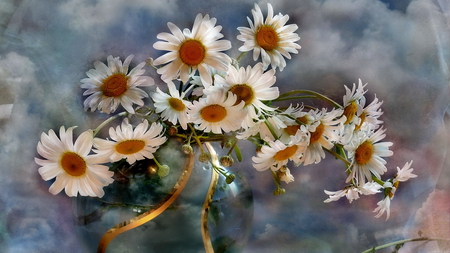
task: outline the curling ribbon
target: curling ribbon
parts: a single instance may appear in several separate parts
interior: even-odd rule
[[[206,253],[214,253],[214,249],[213,249],[211,240],[209,232],[208,221],[208,214],[211,202],[217,186],[219,175],[215,169],[212,169],[211,177],[211,181],[208,190],[207,194],[206,194],[202,210],[201,223],[201,231],[203,242],[205,249]],[[211,161],[214,166],[219,166],[217,155],[214,149],[210,143],[205,143],[205,144],[209,151],[211,155]]]
[[[184,170],[175,186],[167,196],[158,204],[152,209],[136,217],[120,223],[107,231],[103,236],[100,241],[98,246],[97,253],[104,253],[110,241],[118,235],[124,232],[142,225],[156,217],[167,209],[179,195],[182,191],[186,184],[193,170],[194,164],[195,159],[193,154],[190,154],[187,159],[185,165]]]

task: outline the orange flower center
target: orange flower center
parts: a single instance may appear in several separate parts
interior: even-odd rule
[[[118,143],[115,147],[116,151],[121,154],[128,155],[136,153],[143,149],[145,146],[145,142],[142,140],[128,140]]]
[[[273,158],[277,161],[283,161],[288,159],[294,155],[297,152],[298,146],[294,145],[293,146],[287,147],[284,149],[279,151],[275,154]]]
[[[101,86],[101,90],[104,95],[110,97],[116,97],[120,96],[124,93],[125,93],[128,87],[128,77],[125,75],[121,73],[116,73],[106,78]]]
[[[201,63],[204,59],[206,55],[206,50],[204,46],[200,41],[192,39],[191,39],[184,41],[181,45],[179,51],[179,56],[182,62],[190,66],[195,66]]]
[[[217,104],[213,104],[205,107],[200,111],[201,118],[205,120],[205,121],[213,123],[222,121],[226,116],[227,114],[227,110],[222,106]]]
[[[172,109],[176,110],[177,111],[183,111],[186,107],[180,99],[170,97],[168,102]]]
[[[81,176],[85,174],[87,167],[85,160],[79,155],[77,153],[68,151],[68,152],[63,153],[62,158],[61,156],[60,164],[64,171],[68,174],[72,176]]]
[[[239,104],[242,101],[244,101],[246,106],[252,103],[254,96],[254,95],[253,91],[251,87],[245,84],[238,84],[233,86],[232,86],[229,91],[230,91],[237,96],[237,99],[235,105]]]
[[[374,151],[372,143],[371,143],[367,141],[363,143],[356,149],[355,154],[355,159],[358,164],[363,165],[367,164],[371,159]]]
[[[313,132],[310,132],[311,136],[310,137],[310,144],[312,144],[318,141],[323,134],[324,130],[324,126],[321,122],[316,128],[317,129]]]
[[[270,51],[276,48],[277,48],[279,39],[277,33],[273,27],[266,25],[264,25],[256,32],[255,37],[258,45],[267,51]]]

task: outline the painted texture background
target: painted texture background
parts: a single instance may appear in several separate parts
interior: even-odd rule
[[[449,103],[450,17],[450,2],[443,0],[390,1],[366,0],[281,0],[271,1],[274,10],[290,16],[289,23],[297,23],[302,49],[288,62],[284,72],[277,71],[277,86],[284,92],[299,88],[316,90],[341,102],[344,85],[350,86],[360,78],[369,84],[367,97],[370,102],[375,94],[383,101],[383,120],[387,129],[386,141],[393,141],[394,156],[388,159],[389,174],[395,174],[395,168],[413,159],[413,170],[419,177],[401,186],[392,202],[390,219],[374,218],[373,210],[380,199],[378,195],[362,198],[350,204],[345,200],[327,204],[322,201],[327,198],[323,190],[340,190],[344,185],[343,164],[329,157],[320,164],[290,169],[296,181],[286,186],[287,194],[274,197],[271,175],[255,171],[249,162],[239,165],[253,185],[255,211],[251,236],[244,252],[358,252],[376,245],[400,239],[417,236],[420,229],[426,236],[450,237],[450,161],[447,157],[450,130],[447,109]],[[245,17],[250,16],[254,1],[144,0],[90,0],[38,1],[0,0],[1,37],[0,46],[0,252],[85,252],[81,240],[73,234],[74,227],[71,215],[71,200],[63,194],[54,196],[47,192],[49,184],[40,179],[35,162],[36,146],[41,132],[65,126],[79,125],[79,131],[98,125],[96,115],[84,113],[82,106],[83,99],[79,81],[96,60],[105,60],[108,55],[124,57],[134,53],[134,64],[162,54],[152,48],[158,32],[168,32],[167,22],[190,28],[197,13],[208,14],[217,19],[225,38],[232,41],[231,56],[237,57],[241,42],[236,40],[238,26],[249,26]],[[450,251],[449,244],[414,243],[404,247],[400,252],[415,252]],[[158,85],[163,83],[152,69],[148,68],[147,74],[153,76]],[[254,152],[249,144],[246,155],[249,161]],[[259,1],[265,16],[267,1]],[[254,63],[248,55],[242,65]]]

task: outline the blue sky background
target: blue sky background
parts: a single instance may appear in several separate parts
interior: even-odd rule
[[[343,85],[350,86],[360,78],[369,84],[368,101],[372,101],[374,94],[383,101],[384,119],[387,130],[386,141],[393,141],[394,156],[388,159],[388,174],[393,175],[396,167],[413,160],[414,171],[419,177],[401,186],[392,203],[391,219],[384,223],[384,218],[375,219],[372,212],[379,200],[379,195],[358,200],[350,204],[345,200],[327,204],[322,201],[327,198],[323,190],[340,190],[344,185],[343,164],[330,157],[320,164],[290,169],[296,181],[286,186],[287,194],[280,196],[272,196],[273,184],[270,174],[257,172],[248,161],[237,166],[250,180],[254,194],[255,210],[250,240],[244,252],[358,252],[381,243],[416,235],[418,225],[416,212],[435,188],[445,191],[450,191],[449,161],[446,157],[448,140],[447,119],[450,48],[450,2],[443,0],[390,1],[366,0],[280,0],[271,2],[276,12],[290,15],[289,23],[297,23],[302,49],[288,61],[284,72],[277,71],[277,86],[284,92],[299,88],[316,90],[342,102]],[[254,1],[144,0],[68,0],[60,1],[44,0],[34,1],[2,1],[2,32],[0,54],[0,252],[84,252],[79,239],[73,235],[74,227],[71,216],[71,200],[62,194],[53,197],[47,190],[49,185],[41,180],[33,161],[41,132],[65,126],[79,125],[78,133],[99,123],[98,114],[86,114],[82,107],[83,96],[78,84],[96,60],[105,60],[108,55],[124,57],[134,53],[133,64],[162,55],[152,47],[158,33],[168,31],[167,22],[171,22],[182,28],[190,28],[197,13],[208,14],[217,19],[225,38],[232,42],[231,56],[238,57],[241,42],[236,40],[238,26],[249,26],[245,17],[250,16]],[[437,246],[431,243],[419,248],[414,248],[414,252],[427,252]],[[148,68],[147,74],[155,78],[158,85],[163,84],[154,70]],[[243,145],[248,159],[255,153],[248,143]],[[241,65],[255,64],[248,54]],[[265,16],[267,1],[258,1]]]

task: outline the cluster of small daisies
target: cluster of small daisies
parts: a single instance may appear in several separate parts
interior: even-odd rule
[[[385,212],[389,218],[390,202],[400,183],[417,176],[412,173],[411,162],[404,165],[393,178],[383,181],[380,177],[387,171],[385,158],[394,155],[390,148],[392,142],[381,142],[386,135],[380,119],[382,102],[375,97],[371,103],[366,104],[366,85],[361,80],[350,89],[345,86],[346,93],[341,104],[313,91],[299,90],[280,95],[276,85],[276,69],[283,70],[292,53],[297,53],[299,36],[295,32],[298,27],[294,24],[287,24],[288,15],[273,14],[272,6],[268,3],[268,12],[265,20],[259,5],[252,10],[253,21],[248,17],[249,27],[239,27],[237,39],[245,43],[238,49],[243,53],[235,60],[223,52],[231,49],[231,43],[220,32],[222,27],[215,24],[217,19],[197,14],[191,30],[178,28],[174,23],[167,23],[170,33],[162,32],[157,35],[158,41],[153,45],[156,50],[168,51],[156,59],[141,63],[129,70],[133,55],[123,60],[108,56],[106,65],[98,60],[80,83],[86,97],[84,104],[85,110],[98,111],[108,114],[114,113],[121,105],[124,111],[111,117],[95,129],[85,131],[73,142],[73,128],[60,127],[59,136],[52,130],[42,134],[37,150],[41,158],[34,159],[40,167],[39,172],[44,180],[56,179],[48,191],[56,195],[64,189],[67,195],[73,197],[77,195],[99,197],[104,195],[103,188],[113,182],[113,173],[107,165],[122,161],[132,164],[142,159],[153,159],[159,168],[158,174],[162,176],[168,173],[169,168],[156,160],[154,153],[170,138],[181,138],[186,143],[180,148],[187,154],[192,154],[194,144],[200,148],[199,160],[210,164],[211,157],[201,144],[208,141],[221,141],[229,151],[227,155],[220,158],[221,166],[227,167],[233,164],[232,152],[239,154],[238,140],[249,140],[256,144],[256,154],[252,159],[254,168],[259,171],[269,170],[274,178],[276,186],[275,195],[284,193],[281,182],[288,183],[294,181],[288,166],[307,165],[320,162],[328,153],[344,161],[347,177],[344,189],[337,191],[324,191],[329,197],[325,202],[335,201],[345,196],[351,203],[361,195],[385,194],[375,210],[378,218]],[[318,109],[298,103],[282,108],[271,104],[301,94],[329,101],[331,109]],[[164,82],[165,89],[156,88],[149,94],[140,88],[156,84],[152,78],[144,75],[146,64],[154,67]],[[124,117],[121,125],[109,128],[109,137],[105,139],[95,137],[100,129],[120,117]],[[239,61],[248,51],[253,51],[253,61],[262,60],[253,66],[239,67]],[[231,183],[234,176],[215,166]],[[131,118],[138,119],[138,123],[132,124]],[[152,102],[143,103],[146,98]]]

